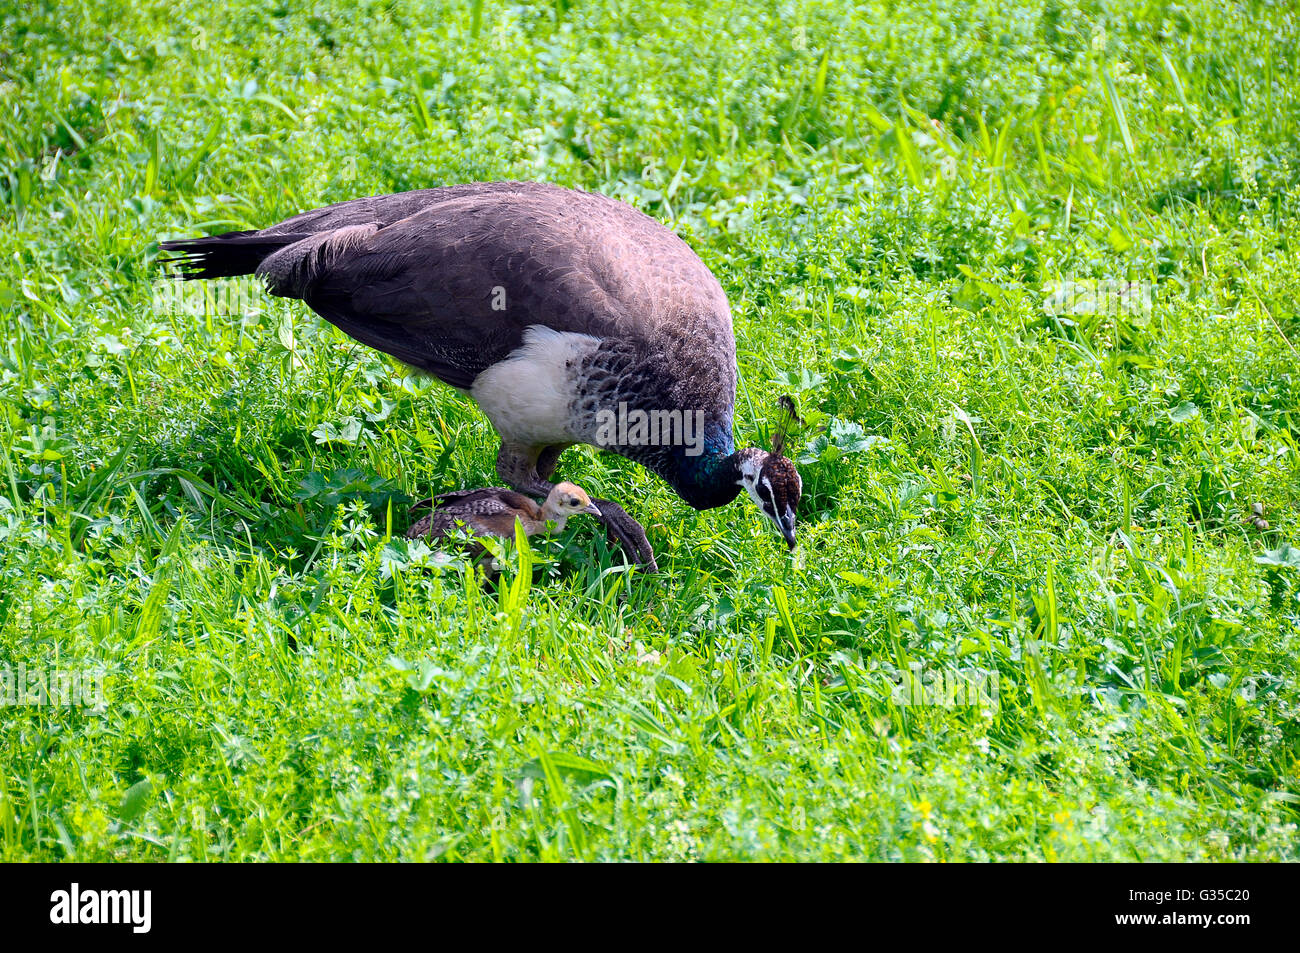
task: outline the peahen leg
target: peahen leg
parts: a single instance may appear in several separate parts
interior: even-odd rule
[[[658,572],[657,563],[643,526],[628,514],[620,505],[605,499],[594,499],[592,501],[601,512],[601,520],[604,524],[609,538],[620,543],[647,572]]]

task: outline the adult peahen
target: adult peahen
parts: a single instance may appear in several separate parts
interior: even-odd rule
[[[538,183],[465,184],[351,200],[296,215],[266,229],[161,243],[165,250],[179,253],[183,275],[195,279],[258,274],[273,295],[296,298],[356,339],[470,394],[501,435],[496,471],[502,480],[522,493],[545,499],[562,450],[577,443],[591,444],[632,459],[659,475],[692,507],[705,509],[727,504],[744,488],[793,549],[801,479],[776,440],[772,452],[750,447],[736,451],[732,430],[737,381],[734,335],[727,297],[713,274],[677,235],[632,207],[604,196]],[[596,499],[602,522],[646,567],[656,568],[643,528],[614,502]]]

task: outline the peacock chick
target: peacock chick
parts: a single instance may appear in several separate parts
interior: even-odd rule
[[[571,482],[561,482],[554,485],[540,506],[526,495],[506,488],[494,487],[449,492],[432,498],[427,503],[433,506],[432,512],[411,526],[406,535],[410,538],[436,539],[443,538],[459,525],[475,536],[491,536],[508,540],[514,540],[516,522],[521,525],[526,535],[559,533],[569,517],[580,514],[600,517],[600,512],[584,490]]]

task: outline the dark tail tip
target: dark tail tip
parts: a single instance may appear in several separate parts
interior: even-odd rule
[[[303,235],[264,235],[255,230],[230,232],[221,235],[201,238],[166,241],[160,243],[161,250],[175,254],[159,259],[162,263],[175,267],[185,280],[232,277],[253,274],[264,259],[276,251],[301,239]]]

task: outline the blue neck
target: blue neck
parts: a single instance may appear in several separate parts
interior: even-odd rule
[[[701,511],[730,503],[740,493],[738,463],[735,457],[735,448],[730,426],[723,424],[706,424],[702,453],[693,456],[687,455],[685,447],[675,447],[668,461],[667,472],[662,474],[688,504]]]

